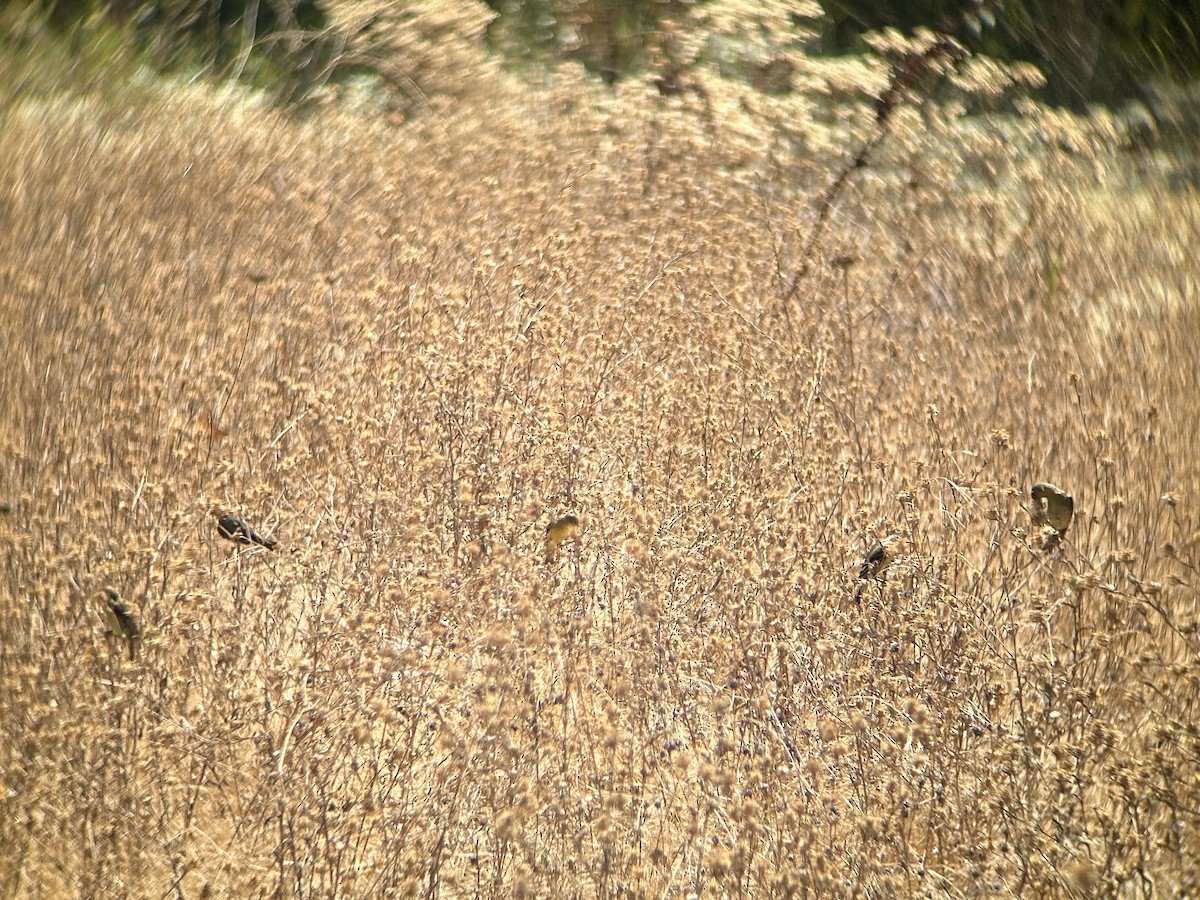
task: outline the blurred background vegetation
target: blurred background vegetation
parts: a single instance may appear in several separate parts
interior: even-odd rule
[[[697,57],[681,61],[672,53],[672,41],[686,38],[690,22],[713,4],[700,0],[492,0],[488,1],[368,3],[340,0],[43,0],[31,3],[7,2],[3,41],[12,42],[35,23],[80,43],[104,28],[132,42],[154,68],[199,68],[221,77],[234,77],[274,91],[286,103],[305,98],[315,89],[365,74],[378,75],[388,51],[363,53],[364,40],[387,19],[427,19],[431,41],[477,37],[506,65],[524,67],[574,60],[609,85],[666,67],[667,84]],[[892,29],[908,37],[923,28],[949,34],[968,49],[1004,62],[1034,62],[1047,77],[1038,100],[1079,110],[1090,103],[1118,104],[1132,98],[1147,99],[1148,85],[1192,81],[1200,70],[1200,4],[1155,0],[896,0],[882,4],[873,0],[794,2],[794,49],[808,54],[843,55],[868,51],[870,36]],[[763,78],[767,90],[787,91],[787,64],[780,58],[742,76]],[[402,70],[382,75],[419,82],[420,59],[392,60]],[[719,54],[719,48],[701,47],[696,55]]]
[[[1189,80],[1200,70],[1200,6],[1161,0],[1005,0],[996,4],[955,0],[820,0],[819,40],[807,49],[833,55],[868,51],[864,35],[890,28],[909,36],[921,28],[949,31],[970,50],[1007,62],[1035,62],[1047,75],[1043,100],[1078,108],[1089,102],[1113,102],[1139,95],[1145,82],[1156,79]],[[595,73],[620,78],[646,67],[655,32],[663,21],[675,18],[683,8],[704,5],[672,0],[651,3],[623,0],[489,0],[500,15],[492,29],[497,47],[506,54],[536,53],[546,57],[577,56]]]

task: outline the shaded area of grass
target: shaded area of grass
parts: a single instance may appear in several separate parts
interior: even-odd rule
[[[1164,78],[1186,81],[1200,69],[1200,19],[1195,8],[1163,0],[912,0],[884,4],[838,0],[680,3],[675,0],[494,0],[451,4],[413,0],[401,4],[358,0],[31,0],[14,6],[78,43],[99,29],[119,32],[156,71],[199,71],[257,86],[287,104],[319,101],[328,92],[360,78],[385,83],[403,107],[414,104],[454,67],[446,57],[417,51],[421,41],[393,42],[397,29],[438,44],[463,35],[481,36],[486,26],[488,46],[508,63],[524,69],[574,59],[609,85],[669,66],[672,47],[712,33],[696,26],[705,19],[776,18],[775,52],[747,66],[742,77],[768,80],[783,90],[789,73],[788,44],[802,44],[806,53],[865,52],[888,32],[912,37],[931,30],[950,36],[972,51],[1009,63],[1034,63],[1047,75],[1039,98],[1083,110],[1089,103],[1147,99],[1146,84]],[[702,52],[710,63],[727,53],[720,40],[709,42]],[[461,48],[447,55],[462,59]]]
[[[483,93],[402,132],[328,108],[299,124],[237,95],[163,84],[116,103],[82,87],[6,104],[0,146],[11,173],[0,185],[0,346],[11,364],[0,371],[0,594],[8,612],[0,623],[0,886],[11,896],[633,894],[961,895],[980,885],[1000,897],[1192,894],[1200,839],[1196,558],[1195,196],[1127,187],[1104,125],[1033,109],[1026,120],[962,121],[948,108],[896,109],[891,134],[832,206],[824,238],[805,255],[815,204],[873,127],[871,104],[841,90],[842,69],[807,72],[837,104],[762,95],[714,78],[699,92],[594,92],[581,77],[528,97],[497,74]],[[1029,485],[1044,479],[1075,493],[1076,522],[1056,548],[1030,523]],[[233,552],[204,513],[212,503],[233,508],[281,541],[282,553]],[[145,635],[136,663],[104,634],[101,588],[111,584],[131,601]],[[861,554],[887,532],[903,538],[887,580],[857,593]],[[582,518],[581,535],[547,563],[543,527],[568,511]],[[887,79],[879,67],[854,76],[878,91]],[[1004,80],[983,66],[961,76]]]

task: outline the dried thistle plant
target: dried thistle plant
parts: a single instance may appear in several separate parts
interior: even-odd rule
[[[211,894],[783,894],[1129,894],[1149,884],[1194,894],[1199,805],[1196,433],[1188,199],[1126,183],[1120,158],[1091,123],[1046,110],[983,122],[963,115],[961,99],[890,105],[889,133],[827,211],[824,237],[784,317],[774,314],[805,249],[797,222],[877,126],[872,100],[889,84],[886,64],[836,76],[791,48],[793,92],[759,96],[698,65],[711,113],[648,82],[615,95],[570,78],[525,97],[500,77],[447,113],[398,131],[331,106],[300,122],[184,84],[144,88],[135,108],[80,90],[22,98],[4,110],[0,246],[0,347],[0,568],[7,613],[0,622],[0,883],[14,896]],[[1042,554],[1030,538],[1026,487],[1050,473],[1077,498],[1067,541]],[[207,497],[228,498],[286,539],[288,553],[230,553],[203,513]],[[145,643],[134,666],[111,653],[94,603],[105,584],[134,597]],[[901,536],[904,559],[855,603],[866,534]],[[567,509],[586,516],[586,533],[548,567],[545,524]],[[970,91],[1011,90],[1010,80],[981,66],[961,71]]]

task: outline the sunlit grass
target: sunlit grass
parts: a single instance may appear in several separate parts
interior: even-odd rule
[[[970,127],[902,111],[876,162],[851,180],[810,260],[799,259],[818,196],[853,152],[856,134],[796,125],[810,100],[668,97],[634,85],[616,97],[571,81],[529,99],[496,76],[496,91],[400,129],[327,110],[302,123],[202,85],[148,86],[134,104],[78,89],[3,107],[0,234],[0,385],[3,623],[0,627],[0,893],[10,896],[710,895],[887,896],[1185,896],[1200,889],[1197,554],[1195,197],[1125,185],[1122,158],[1082,123],[1061,118]],[[1057,547],[1031,524],[1029,486],[1041,480],[1073,492],[1076,519]],[[105,633],[103,587],[117,587],[143,622],[137,661]],[[221,540],[207,509],[227,507],[281,542],[278,555]],[[889,532],[901,536],[896,562],[855,601],[862,554]],[[547,557],[545,527],[566,513],[582,520],[578,538]],[[1037,126],[1073,136],[1074,154],[1034,137]],[[781,300],[806,261],[794,299]]]

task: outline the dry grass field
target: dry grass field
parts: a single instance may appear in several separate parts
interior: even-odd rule
[[[22,83],[28,61],[0,61],[0,605],[0,897],[443,897],[1193,897],[1200,893],[1200,465],[1198,197],[1134,178],[1111,126],[1032,110],[1024,119],[972,119],[904,105],[866,168],[852,172],[812,247],[821,196],[874,127],[869,103],[847,99],[836,116],[802,96],[770,97],[730,85],[671,97],[634,82],[616,96],[581,79],[523,88],[481,65],[474,88],[403,123],[338,104],[290,118],[236,89],[169,81]],[[1060,541],[1031,521],[1030,485],[1042,480],[1074,494],[1075,521]],[[231,508],[281,544],[274,553],[221,540],[208,509]],[[144,632],[135,660],[104,622],[105,586],[126,597]],[[863,554],[888,533],[901,537],[885,581],[858,581]],[[545,526],[566,513],[580,517],[580,533],[547,556]]]

